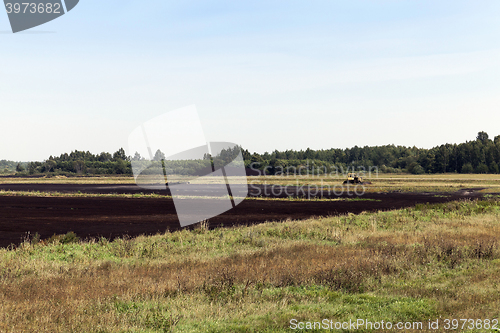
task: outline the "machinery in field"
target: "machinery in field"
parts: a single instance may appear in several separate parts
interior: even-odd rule
[[[359,174],[353,173],[348,173],[347,178],[348,179],[344,181],[343,184],[363,184],[362,178]]]

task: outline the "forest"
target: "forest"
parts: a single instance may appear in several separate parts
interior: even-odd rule
[[[313,166],[316,170],[337,168],[361,170],[368,170],[374,167],[378,168],[378,172],[389,173],[409,173],[413,174],[436,173],[487,173],[498,174],[500,161],[500,135],[491,140],[486,132],[479,132],[475,140],[457,144],[444,144],[428,149],[414,147],[394,146],[396,145],[354,147],[345,149],[338,149],[316,150],[308,149],[304,151],[287,150],[281,152],[276,150],[271,153],[260,154],[256,153],[251,154],[244,149],[245,164],[249,165],[254,162],[254,166],[258,165],[261,169],[265,168],[269,173],[273,173],[307,164],[312,172]]]
[[[479,132],[474,140],[458,144],[444,144],[429,149],[391,145],[355,147],[343,149],[335,148],[323,150],[314,150],[309,148],[305,150],[292,150],[267,152],[260,154],[255,152],[251,153],[246,149],[240,147],[247,168],[267,174],[280,174],[298,170],[302,174],[331,172],[335,170],[367,170],[376,168],[381,173],[409,173],[413,174],[454,173],[485,173],[498,174],[500,161],[500,134],[492,140],[486,132]],[[18,163],[4,160],[0,161],[0,172],[7,173],[15,172],[19,175],[36,175],[40,174],[57,175],[103,175],[108,174],[121,175],[131,175],[133,161],[145,161],[137,152],[133,157],[127,155],[122,147],[113,154],[104,152],[97,154],[80,151],[65,153],[57,157],[50,156],[47,160],[40,162]],[[206,168],[206,161],[185,161],[184,169],[195,174]],[[229,163],[239,151],[222,150],[218,165],[222,161]],[[152,160],[161,161],[165,156],[158,150]],[[183,169],[177,163],[176,168]],[[204,160],[211,158],[205,155]]]

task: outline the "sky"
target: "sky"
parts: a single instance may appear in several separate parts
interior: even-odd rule
[[[13,35],[6,12],[0,14],[0,159],[19,161],[39,161],[75,150],[112,153],[122,147],[128,149],[128,136],[137,126],[167,112],[191,105],[196,105],[207,141],[236,142],[252,152],[294,149],[322,149],[393,144],[429,148],[446,143],[459,143],[474,139],[479,131],[486,131],[492,138],[500,133],[500,2],[496,0],[479,1],[376,1],[290,0],[176,1],[80,0],[79,5],[61,18]]]

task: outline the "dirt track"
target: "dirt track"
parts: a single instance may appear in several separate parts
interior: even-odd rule
[[[143,234],[154,234],[167,230],[176,230],[180,228],[172,198],[94,198],[6,196],[0,196],[0,246],[5,247],[11,244],[19,244],[26,236],[27,232],[33,233],[38,232],[42,238],[73,231],[82,238],[103,236],[109,238],[119,237],[124,235],[135,236]],[[313,216],[326,216],[367,211],[386,210],[412,206],[418,203],[435,203],[480,196],[472,191],[463,190],[458,192],[436,196],[432,193],[367,193],[361,198],[379,200],[374,201],[282,201],[246,200],[232,210],[209,220],[211,227],[255,224],[267,221],[290,219],[304,219]],[[88,185],[0,184],[0,190],[29,191],[43,191],[105,193],[122,193],[155,192],[161,194],[170,194],[168,190],[146,191],[130,185]],[[291,193],[308,196],[309,192],[299,188],[289,187],[286,195],[283,188],[276,187],[274,193],[284,193],[280,196],[287,196]],[[250,189],[250,195],[262,195],[273,196],[270,186]],[[200,186],[200,194],[207,189]],[[340,197],[350,197],[345,194]]]

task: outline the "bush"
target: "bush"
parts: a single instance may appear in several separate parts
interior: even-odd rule
[[[81,239],[73,232],[71,231],[63,235],[54,235],[50,237],[47,241],[48,244],[55,243],[65,244],[74,243],[78,242]]]
[[[467,163],[462,166],[461,173],[466,173],[470,174],[474,172],[474,170],[471,164],[472,163]]]
[[[476,173],[483,174],[485,174],[489,172],[489,170],[486,164],[482,163],[481,164],[480,163],[476,169]]]
[[[423,167],[419,164],[415,162],[414,162],[410,164],[408,168],[408,172],[412,173],[413,174],[421,174],[425,173],[425,171]]]
[[[75,243],[79,241],[79,237],[77,237],[77,236],[74,232],[70,231],[61,238],[60,241],[61,244]]]
[[[496,162],[492,162],[489,167],[489,172],[491,173],[498,174],[500,171],[497,163]]]
[[[413,169],[412,173],[415,174],[424,174],[425,172],[424,168],[422,166],[418,165]]]

